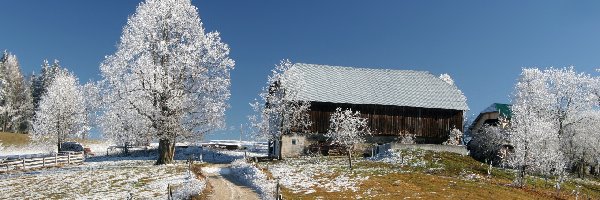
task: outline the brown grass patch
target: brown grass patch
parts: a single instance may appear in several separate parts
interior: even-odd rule
[[[30,135],[26,133],[16,133],[4,132],[0,132],[0,142],[4,146],[15,146],[19,147],[28,145],[32,142],[30,138]],[[84,145],[85,146],[91,144],[98,144],[103,142],[102,140],[94,139],[89,139],[73,138],[67,140],[71,141],[75,141]]]
[[[0,132],[0,144],[1,142],[3,146],[23,146],[29,144],[30,142],[29,134],[17,133]]]

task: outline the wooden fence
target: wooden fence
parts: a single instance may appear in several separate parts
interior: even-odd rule
[[[13,160],[8,160],[0,161],[0,173],[4,172],[8,172],[18,170],[22,170],[37,169],[41,168],[61,166],[73,164],[82,163],[85,161],[85,157],[84,152],[58,152],[60,153],[52,156],[41,157],[35,158],[28,158]]]

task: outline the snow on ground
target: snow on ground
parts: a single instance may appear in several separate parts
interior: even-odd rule
[[[168,194],[168,186],[172,187],[174,197],[184,198],[191,194],[201,192],[205,186],[205,180],[198,180],[188,169],[183,158],[189,157],[191,153],[200,153],[199,148],[178,150],[176,164],[171,165],[155,166],[156,151],[146,151],[134,153],[130,156],[98,156],[90,158],[82,165],[53,169],[4,175],[0,175],[0,186],[4,192],[0,193],[0,199],[102,199],[126,199],[130,197],[137,199],[166,199]]]
[[[108,147],[115,145],[111,142],[105,141],[107,142],[92,143],[88,144],[84,144],[84,147],[86,147],[90,148],[91,152],[95,154],[96,155],[106,155],[106,154]]]
[[[275,195],[275,190],[276,184],[274,180],[268,180],[267,175],[253,164],[245,161],[244,156],[248,157],[267,156],[264,153],[236,150],[206,149],[203,152],[203,160],[210,163],[231,163],[230,168],[206,167],[202,168],[203,172],[209,174],[219,173],[236,179],[236,181],[256,191],[259,195],[261,199],[274,199]]]
[[[201,192],[205,186],[205,180],[198,180],[189,172],[185,163],[189,159],[217,163],[226,163],[237,160],[229,172],[221,172],[235,174],[240,180],[259,192],[263,196],[273,196],[270,190],[274,190],[274,183],[268,182],[264,173],[254,166],[243,161],[244,156],[264,156],[264,154],[250,152],[202,149],[201,147],[193,146],[185,148],[179,146],[176,150],[176,165],[154,166],[157,153],[157,149],[132,151],[130,155],[123,155],[117,150],[106,157],[106,149],[111,144],[98,143],[89,146],[96,155],[88,158],[82,165],[36,171],[0,175],[0,188],[7,192],[0,193],[0,199],[22,198],[27,199],[46,199],[50,198],[65,199],[126,199],[132,197],[136,199],[166,199],[168,194],[168,187],[172,185],[174,197],[185,198],[192,194]],[[25,148],[9,149],[11,154],[22,154],[45,152],[45,149]],[[204,170],[212,170],[208,168]]]
[[[21,146],[14,146],[12,145],[6,146],[5,145],[3,149],[0,149],[0,157],[5,157],[7,156],[12,157],[22,155],[48,154],[52,150],[50,149],[55,148],[55,146],[49,147],[50,146],[37,145],[29,144],[31,145]]]
[[[353,174],[347,170],[347,160],[343,159],[344,158],[323,159],[316,157],[303,157],[305,158],[293,159],[288,159],[278,163],[268,166],[269,170],[275,178],[279,178],[280,183],[285,187],[289,189],[294,193],[302,193],[309,194],[315,192],[317,188],[330,192],[358,191],[360,183],[370,178],[367,176],[363,177],[357,174]]]
[[[167,198],[168,190],[168,184],[182,189],[174,192],[180,196],[194,192],[200,192],[204,187],[204,182],[191,177],[184,164],[164,166],[154,166],[152,160],[126,160],[118,161],[94,162],[92,166],[87,164],[69,168],[46,170],[38,172],[21,174],[17,176],[13,175],[0,180],[0,187],[6,192],[0,193],[0,199],[20,198],[29,199],[61,198],[86,199],[125,199],[131,197],[142,199]],[[181,186],[187,184],[194,184],[191,186]]]
[[[7,146],[2,146],[5,148],[0,148],[0,157],[27,157],[28,155],[49,154],[57,149],[55,144],[45,145],[32,143],[27,145],[21,146],[15,146],[11,145]],[[95,143],[83,144],[84,147],[89,147],[94,154],[99,155],[106,155],[107,148],[113,144],[109,142],[93,142]]]
[[[231,173],[236,177],[238,177],[239,181],[250,187],[256,191],[262,199],[274,199],[275,195],[276,183],[274,180],[269,180],[266,174],[259,169],[251,163],[247,163],[244,159],[240,159],[235,161],[231,165]]]
[[[386,162],[384,163],[394,164],[402,166],[417,167],[426,167],[429,163],[424,159],[426,151],[418,149],[410,150],[399,150],[391,149],[384,153],[377,156],[369,158],[370,160],[375,161]],[[440,158],[435,158],[434,156],[433,160],[435,165],[440,165],[442,164],[437,162],[440,161]]]

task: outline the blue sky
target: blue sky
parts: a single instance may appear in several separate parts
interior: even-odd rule
[[[248,103],[254,99],[265,83],[269,70],[282,59],[288,58],[294,62],[379,68],[425,70],[437,75],[448,72],[467,97],[471,115],[479,112],[494,102],[509,102],[512,89],[522,67],[560,67],[574,65],[576,70],[596,74],[593,70],[600,67],[600,1],[395,1],[361,1],[357,0],[331,1],[308,0],[304,1],[266,1],[194,0],[207,31],[221,31],[223,41],[230,45],[232,58],[236,61],[236,69],[232,71],[231,107],[227,114],[227,125],[236,128],[246,123],[246,116],[252,113]],[[0,49],[6,49],[17,55],[24,72],[28,74],[39,69],[43,59],[59,59],[63,66],[75,72],[82,82],[99,79],[99,64],[105,56],[113,53],[128,16],[132,14],[140,1],[128,0],[81,1],[69,0],[44,1],[43,0],[1,1],[0,24]],[[239,138],[239,129],[209,136],[208,139]]]

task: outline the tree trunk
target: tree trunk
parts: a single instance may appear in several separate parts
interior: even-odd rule
[[[3,126],[2,130],[3,132],[7,132],[8,116],[8,114],[9,113],[5,112],[3,122]]]
[[[578,164],[578,178],[583,178],[581,179],[585,178],[586,173],[586,169],[587,167],[584,160],[582,159],[581,159]]]
[[[159,156],[155,164],[158,165],[168,164],[172,164],[173,162],[175,150],[174,147],[175,146],[174,142],[170,139],[160,139],[159,142]]]
[[[282,137],[281,135],[278,141],[278,145],[277,152],[278,150],[277,154],[278,160],[282,160]]]
[[[352,170],[352,160],[351,153],[352,155],[351,150],[348,150],[348,157],[349,161],[348,159],[349,163],[349,169]]]
[[[61,150],[61,146],[63,141],[62,140],[60,137],[60,134],[57,135],[59,135],[57,139],[57,148],[58,146],[57,152],[60,152]]]
[[[519,172],[518,181],[518,186],[520,187],[524,187],[525,185],[526,168],[526,165],[522,165]]]

